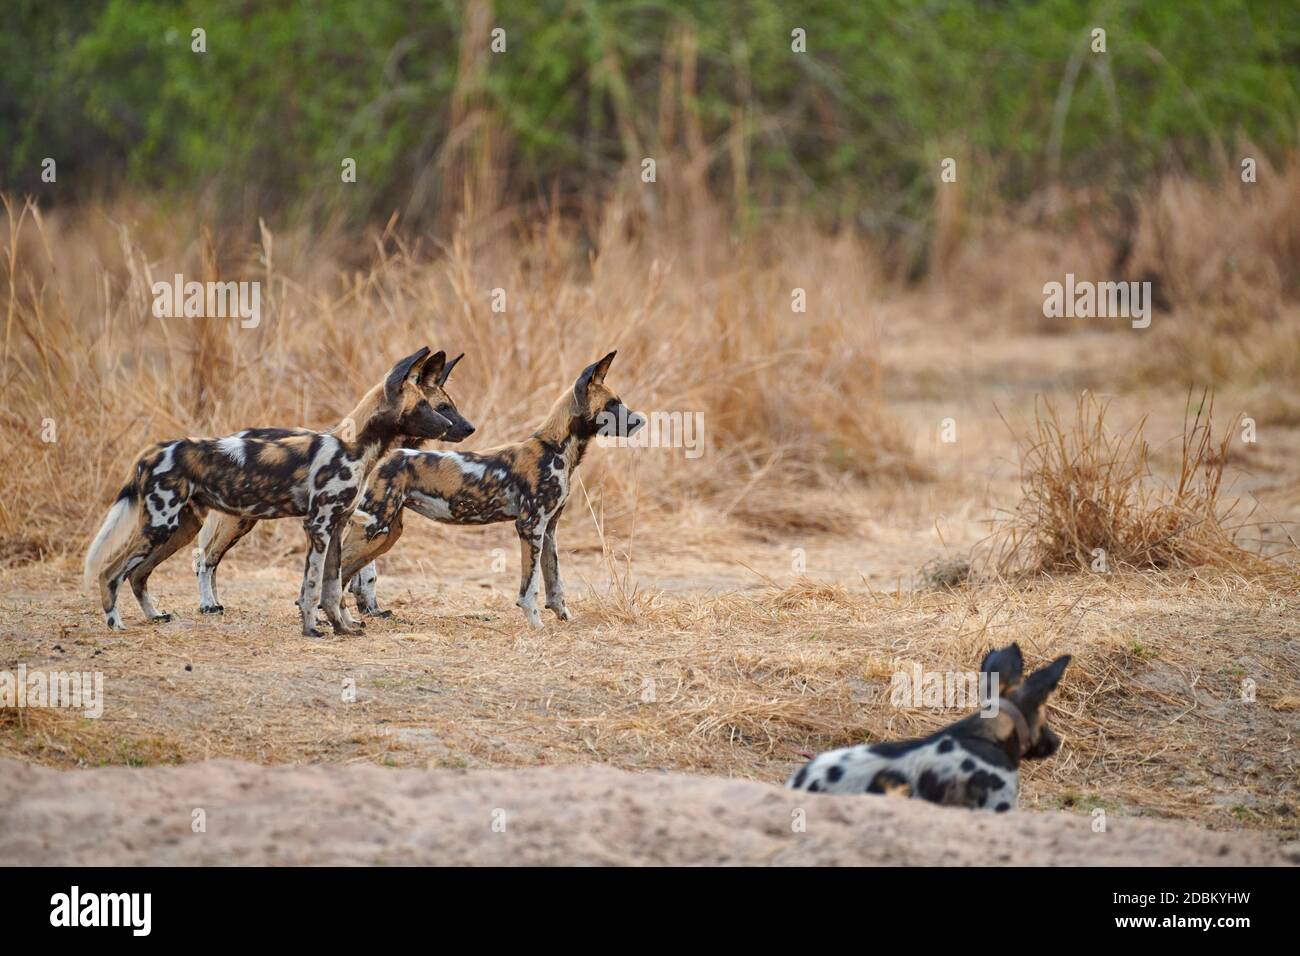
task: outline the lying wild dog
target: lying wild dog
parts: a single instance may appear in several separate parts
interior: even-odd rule
[[[146,589],[152,569],[195,537],[209,509],[251,518],[303,517],[309,544],[303,582],[302,627],[305,636],[322,636],[315,626],[315,606],[319,603],[338,634],[360,632],[340,605],[340,534],[355,507],[361,485],[372,464],[404,438],[439,438],[453,425],[433,409],[419,385],[429,349],[425,347],[395,364],[381,384],[372,388],[348,417],[354,427],[338,432],[311,432],[266,438],[179,439],[150,446],[138,458],[131,478],[121,490],[86,555],[86,583],[97,579],[109,628],[123,629],[117,606],[118,588],[128,579],[146,617],[157,622],[171,619],[155,609]]]
[[[1047,698],[1056,687],[1071,657],[1063,655],[1022,682],[1023,660],[1017,643],[989,653],[981,665],[981,673],[996,675],[999,696],[990,716],[975,713],[925,738],[850,747],[820,754],[795,773],[786,785],[791,788],[834,793],[888,793],[919,798],[939,804],[1006,811],[1018,806],[1018,768],[1021,759],[1043,759],[1056,753],[1061,740],[1046,724],[1044,709]]]
[[[584,370],[573,387],[562,394],[538,430],[525,441],[476,453],[396,450],[379,463],[370,477],[362,504],[344,540],[342,563],[345,583],[394,544],[402,532],[403,506],[441,523],[478,525],[513,520],[521,543],[522,579],[518,602],[533,627],[542,627],[537,602],[540,576],[545,578],[546,604],[561,620],[569,620],[558,568],[556,529],[570,492],[572,476],[594,435],[629,436],[644,424],[644,418],[630,411],[603,383],[615,351]]]
[[[199,612],[207,614],[225,613],[216,595],[215,576],[219,565],[225,554],[259,522],[259,518],[234,515],[214,510],[209,513],[200,533],[196,566],[199,591]],[[445,388],[451,372],[463,356],[447,361],[444,353],[440,351],[428,357],[422,365],[419,386],[433,410],[452,424],[440,440],[453,443],[462,441],[476,430],[459,412],[454,401]],[[359,609],[365,614],[379,615],[374,596],[374,582],[376,578],[373,567],[367,567],[353,582]],[[235,439],[269,441],[315,434],[308,429],[249,429],[231,436]],[[404,448],[419,448],[425,439],[407,437],[400,442]],[[356,424],[345,418],[331,432],[337,434]],[[368,587],[357,587],[363,580]]]

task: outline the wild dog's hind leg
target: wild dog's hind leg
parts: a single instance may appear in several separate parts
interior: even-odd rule
[[[148,569],[144,571],[144,580],[157,563],[172,552],[168,551],[154,559],[154,552],[166,548],[173,536],[182,527],[182,513],[189,510],[189,488],[183,484],[171,488],[151,483],[142,491],[143,517],[120,555],[103,570],[100,576],[101,597],[107,625],[114,630],[124,629],[117,606],[117,598],[123,582],[148,563]],[[145,593],[140,605],[152,618],[157,615],[148,599],[147,591],[142,588],[136,594]]]
[[[200,513],[193,505],[187,505],[178,517],[178,525],[171,535],[151,550],[147,557],[130,571],[127,576],[135,596],[147,618],[152,622],[163,623],[172,620],[172,615],[157,611],[148,593],[147,581],[154,568],[192,540],[198,533],[202,524]]]
[[[546,531],[546,523],[538,515],[526,515],[516,520],[516,528],[521,544],[521,585],[517,604],[524,612],[531,627],[542,628],[542,624],[537,606],[537,597],[541,581],[541,550]]]
[[[358,611],[364,615],[379,618],[388,618],[392,616],[392,610],[380,610],[377,603],[376,591],[377,571],[375,562],[371,561],[360,570],[352,579],[349,588],[353,594],[357,605]]]
[[[118,594],[122,583],[127,575],[146,560],[154,547],[142,530],[137,530],[119,556],[107,566],[101,574],[99,580],[102,606],[105,613],[106,623],[111,630],[124,630],[120,612],[117,607]]]
[[[218,566],[226,553],[257,524],[257,519],[238,517],[214,511],[208,517],[200,537],[200,546],[197,554],[196,569],[199,591],[199,612],[206,614],[219,614],[225,612],[215,591],[215,577]]]
[[[559,575],[556,536],[557,526],[563,510],[563,505],[550,517],[543,540],[541,560],[542,570],[546,592],[546,607],[554,612],[561,621],[568,621],[573,618],[566,606],[563,586]]]

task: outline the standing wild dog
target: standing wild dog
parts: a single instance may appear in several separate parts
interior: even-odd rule
[[[1056,753],[1062,741],[1046,724],[1046,700],[1057,686],[1071,658],[1063,655],[1022,681],[1023,661],[1020,648],[1014,644],[988,653],[981,665],[981,673],[998,677],[996,705],[989,717],[977,712],[925,738],[862,745],[821,753],[786,781],[788,787],[815,792],[892,794],[923,799],[937,804],[1007,811],[1018,806],[1018,769],[1021,759],[1044,759]]]
[[[615,351],[584,370],[573,387],[562,394],[537,432],[522,442],[477,453],[397,450],[379,462],[370,478],[360,512],[345,538],[342,561],[344,582],[390,548],[401,534],[403,506],[441,523],[478,525],[513,520],[521,543],[522,577],[518,602],[533,627],[542,627],[537,604],[540,577],[545,579],[546,605],[561,620],[569,620],[558,568],[556,528],[570,492],[570,479],[595,435],[630,436],[645,423],[643,417],[629,410],[603,383]]]
[[[199,550],[196,570],[199,590],[199,612],[206,614],[225,613],[216,593],[215,582],[216,571],[225,554],[259,522],[259,518],[233,515],[214,510],[209,513],[199,535]],[[453,369],[464,356],[447,361],[444,352],[440,351],[428,357],[422,367],[419,386],[434,411],[450,422],[451,427],[439,440],[451,443],[461,442],[476,430],[460,413],[445,385]],[[360,611],[372,615],[380,614],[374,596],[375,573],[373,567],[366,567],[353,583]],[[308,429],[249,429],[232,436],[237,439],[273,440],[316,434]],[[401,440],[402,447],[419,448],[425,439],[405,437]],[[355,428],[355,423],[346,418],[330,431],[336,435],[348,428]]]
[[[123,629],[116,602],[121,583],[128,579],[144,613],[153,622],[171,619],[155,609],[147,592],[147,579],[156,565],[193,539],[209,509],[252,518],[302,517],[309,544],[303,579],[302,627],[305,636],[322,636],[315,626],[315,607],[319,603],[338,634],[360,632],[340,604],[340,538],[370,467],[402,438],[439,438],[453,424],[433,409],[419,386],[429,349],[425,347],[394,365],[381,384],[372,388],[348,417],[355,427],[337,432],[311,432],[262,438],[181,439],[149,446],[138,458],[130,481],[122,488],[89,549],[84,567],[87,584],[97,578],[108,627]]]

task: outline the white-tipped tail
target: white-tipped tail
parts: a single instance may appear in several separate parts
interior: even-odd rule
[[[83,580],[85,587],[98,589],[97,580],[103,567],[122,549],[135,529],[139,507],[139,501],[133,497],[118,497],[110,509],[86,555]]]

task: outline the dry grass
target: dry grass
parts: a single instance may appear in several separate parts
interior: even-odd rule
[[[1153,337],[1134,350],[1127,372],[1132,381],[1144,384],[1154,381],[1180,385],[1239,383],[1255,386],[1273,396],[1273,383],[1300,381],[1300,305],[1280,299],[1273,313],[1244,311],[1236,305],[1195,304],[1182,307],[1182,320],[1176,323],[1158,317],[1153,324]],[[1294,394],[1289,390],[1273,400],[1290,400],[1290,414],[1295,414]]]
[[[703,457],[684,459],[681,449],[595,456],[583,475],[588,489],[604,488],[610,519],[675,510],[686,499],[744,514],[735,492],[771,497],[795,483],[829,485],[847,476],[921,476],[881,401],[870,248],[852,237],[824,238],[797,227],[737,243],[706,208],[695,225],[697,256],[686,258],[668,236],[630,232],[618,205],[606,209],[590,249],[574,224],[552,218],[534,227],[459,233],[443,250],[428,249],[390,230],[367,237],[364,254],[340,238],[275,233],[263,224],[258,242],[216,241],[189,222],[160,224],[152,210],[127,207],[45,217],[33,208],[10,208],[0,262],[0,296],[6,305],[0,440],[25,466],[0,469],[0,536],[22,544],[15,557],[81,550],[140,447],[176,435],[226,433],[249,425],[332,425],[392,361],[422,344],[468,353],[451,384],[464,413],[479,426],[479,446],[521,439],[584,366],[613,347],[621,351],[610,381],[633,408],[704,413]],[[262,326],[243,330],[237,320],[153,318],[151,283],[177,272],[201,281],[236,278],[262,281]],[[792,289],[807,289],[807,312],[792,312]],[[505,311],[492,311],[493,289],[504,290]],[[843,527],[846,518],[829,513],[817,521]],[[56,429],[54,442],[42,440],[46,425]]]
[[[1107,405],[1086,391],[1078,397],[1072,423],[1063,423],[1053,403],[1044,399],[1037,409],[1034,432],[1021,439],[1020,460],[1022,500],[1000,529],[995,561],[1002,574],[1024,569],[1034,573],[1214,567],[1252,574],[1268,569],[1267,563],[1238,544],[1229,522],[1237,504],[1219,500],[1230,443],[1237,437],[1231,426],[1216,437],[1213,432],[1213,401],[1204,395],[1184,423],[1176,481],[1160,482],[1152,473],[1143,419],[1119,433],[1106,426]]]
[[[1238,155],[1260,158],[1256,183],[1242,183],[1239,168],[1229,164],[1220,182],[1205,182],[1183,177],[1167,177],[1140,199],[1133,258],[1136,271],[1153,275],[1173,306],[1230,307],[1239,313],[1268,321],[1280,319],[1280,304],[1300,298],[1300,164],[1292,157],[1274,167],[1261,150],[1242,143]]]
[[[1171,176],[1141,200],[1134,236],[1134,272],[1153,278],[1182,321],[1162,315],[1154,321],[1151,340],[1135,351],[1132,372],[1139,381],[1163,380],[1179,384],[1295,382],[1300,375],[1300,165],[1293,157],[1275,167],[1259,151],[1245,144],[1237,155],[1259,157],[1258,182],[1243,183],[1235,167],[1214,184]]]

